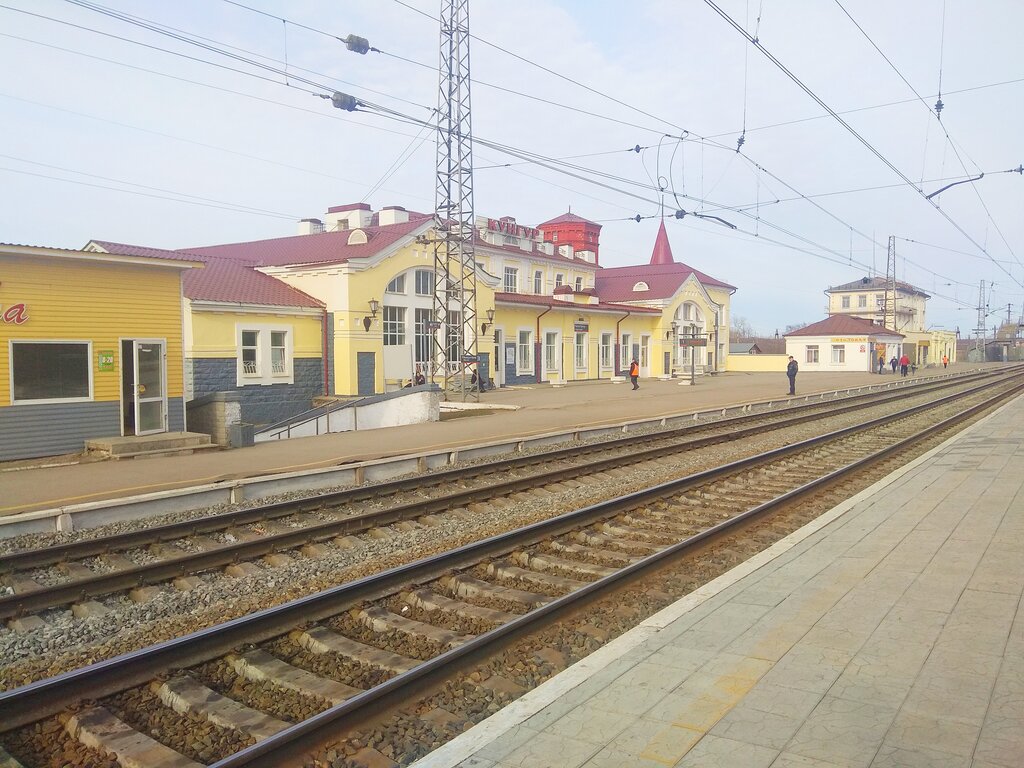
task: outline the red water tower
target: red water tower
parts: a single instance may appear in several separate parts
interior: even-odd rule
[[[569,212],[537,226],[543,233],[543,241],[552,242],[557,246],[564,245],[572,245],[574,252],[583,251],[590,251],[594,253],[594,264],[598,263],[599,249],[599,238],[601,225]]]

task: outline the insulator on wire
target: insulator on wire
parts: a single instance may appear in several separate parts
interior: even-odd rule
[[[941,111],[945,108],[940,96],[935,105],[935,110],[937,117],[941,118]]]
[[[745,142],[745,135],[741,135],[738,139],[737,142],[737,146],[736,151],[739,152],[741,147],[742,147]]]
[[[639,213],[633,217],[633,220],[639,223],[642,221],[642,217]]]
[[[331,101],[334,107],[340,109],[347,111],[355,111],[358,105],[356,98],[350,95],[336,91],[331,97]]]
[[[687,212],[685,210],[679,209],[675,211],[674,216],[677,219],[683,219]]]
[[[365,55],[369,49],[369,43],[366,38],[350,34],[341,42],[344,42],[348,50],[354,52]]]

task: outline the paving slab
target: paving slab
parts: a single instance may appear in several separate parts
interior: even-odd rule
[[[627,766],[821,768],[848,766],[867,768],[1010,768],[1021,765],[1024,742],[1024,557],[1024,400],[1018,398],[974,426],[843,503],[769,549],[663,610],[418,762],[413,768],[544,766]]]

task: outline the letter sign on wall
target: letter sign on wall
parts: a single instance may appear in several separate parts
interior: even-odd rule
[[[0,315],[0,321],[11,324],[23,324],[28,320],[27,309],[24,303],[16,303],[4,309],[0,305],[0,311],[3,311]]]

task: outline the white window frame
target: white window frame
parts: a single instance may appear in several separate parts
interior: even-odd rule
[[[543,294],[543,271],[537,269],[534,273],[534,294],[540,295]]]
[[[275,377],[280,377],[288,375],[288,336],[287,332],[279,330],[272,330],[268,332],[269,340],[270,355],[269,356],[271,375]],[[274,353],[275,349],[279,349],[283,351],[283,364],[281,370],[275,370]],[[284,343],[281,345],[274,345],[274,338],[275,334],[284,334]]]
[[[434,273],[430,270],[422,269],[416,269],[414,275],[414,290],[416,296],[433,296],[435,289]],[[421,278],[426,281],[426,291],[422,293],[420,289]]]
[[[534,373],[533,336],[532,330],[520,329],[517,334],[517,345],[516,368],[517,375],[526,375]]]
[[[584,288],[583,277],[577,276],[575,279],[575,292],[581,292]]]
[[[576,371],[586,371],[588,367],[588,334],[585,332],[576,332],[574,340],[574,363]]]
[[[847,309],[851,308],[851,303],[849,295],[842,295],[841,298],[841,309]]]
[[[388,284],[385,290],[385,293],[397,295],[406,295],[406,277],[405,272],[394,277]]]
[[[560,368],[559,363],[560,341],[558,332],[554,331],[545,331],[544,352],[544,364],[545,372],[550,373],[557,373]]]
[[[631,334],[622,334],[621,340],[620,359],[620,368],[624,370],[628,368],[632,359],[631,354],[632,338]]]
[[[845,364],[845,345],[831,345],[831,360],[832,364]]]
[[[561,287],[564,283],[564,273],[556,273],[554,287],[557,288]]]
[[[260,352],[261,342],[261,334],[259,330],[251,328],[243,328],[239,335],[239,358],[242,376],[256,378],[261,376],[262,361]],[[253,370],[247,370],[247,362],[245,358],[245,351],[251,348],[254,352]],[[245,344],[245,338],[246,334],[255,334],[255,342],[251,345]]]
[[[506,293],[518,293],[518,274],[519,270],[515,267],[505,266],[504,271],[503,288]]]
[[[867,294],[859,294],[858,297],[858,308],[867,308]]]
[[[75,339],[9,339],[9,385],[11,405],[22,405],[45,404],[90,402],[94,400],[93,342],[89,340]],[[14,372],[14,346],[18,344],[22,344],[81,345],[86,346],[88,379],[88,395],[84,397],[63,398],[27,399],[15,399]]]
[[[819,364],[819,345],[807,345],[805,348],[805,362],[811,364]]]
[[[383,305],[382,310],[382,329],[383,345],[388,346],[404,345],[406,341],[406,307],[395,305]]]
[[[289,325],[238,322],[235,327],[236,347],[236,386],[265,385],[286,383],[290,384],[294,383],[294,356],[295,328]],[[257,332],[256,361],[256,373],[245,373],[242,356],[242,334],[247,331]],[[285,336],[285,372],[276,374],[273,369],[272,341],[274,332],[283,332]]]
[[[613,337],[611,332],[603,332],[601,335],[599,365],[602,370],[609,370],[613,368],[612,350],[613,342]]]
[[[885,305],[885,298],[884,294],[880,294],[875,296],[876,309],[884,309]]]

